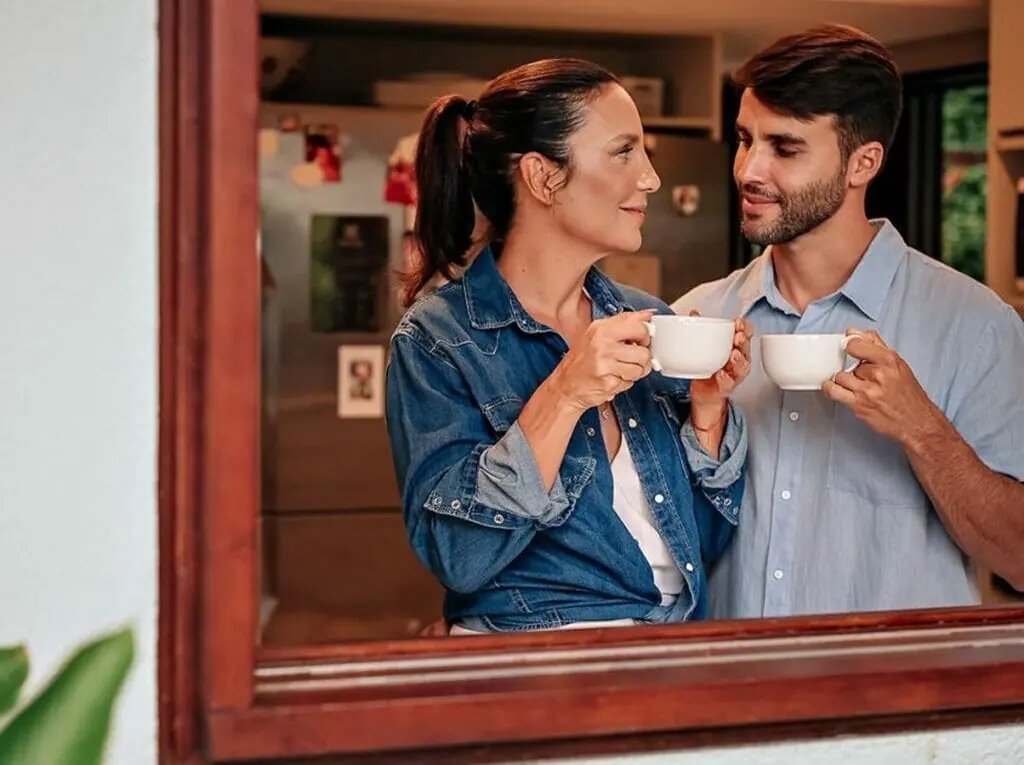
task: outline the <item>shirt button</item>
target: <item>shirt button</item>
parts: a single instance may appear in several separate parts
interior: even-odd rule
[[[631,428],[636,428],[638,423],[637,422],[634,418],[629,418],[628,422],[628,426]]]
[[[686,563],[685,566],[685,570],[688,572],[692,572],[694,571],[694,567],[692,563]]]
[[[794,411],[789,413],[789,419],[793,422],[795,422],[799,420],[799,413]]]
[[[461,502],[458,500],[454,500],[451,504],[451,508],[457,510],[461,507]]]
[[[781,492],[781,496],[783,500],[789,500],[792,496],[790,491],[788,490],[784,490]]]
[[[659,504],[663,503],[664,499],[663,495],[659,493],[654,496],[654,499],[655,503]]]
[[[590,427],[589,426],[586,430],[586,434],[591,437],[595,436],[596,432],[594,428]]]
[[[780,580],[783,578],[784,574],[782,570],[775,570],[773,574],[773,575],[776,580]]]
[[[501,514],[496,514],[493,519],[494,523],[500,525],[504,523],[504,516]]]

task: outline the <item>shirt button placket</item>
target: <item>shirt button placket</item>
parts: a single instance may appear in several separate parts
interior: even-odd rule
[[[792,612],[791,589],[788,574],[791,568],[794,552],[796,517],[794,510],[797,490],[800,484],[799,466],[804,447],[804,428],[798,426],[800,418],[794,395],[788,392],[783,392],[783,418],[780,429],[775,488],[771,498],[772,509],[771,516],[770,547],[765,569],[765,593],[764,612],[766,616],[783,615]]]

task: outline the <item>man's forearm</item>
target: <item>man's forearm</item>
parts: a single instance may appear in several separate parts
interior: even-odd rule
[[[1016,588],[1024,590],[1024,484],[989,469],[937,408],[934,421],[914,435],[904,446],[915,474],[930,498],[946,528],[963,551],[984,567],[994,571]]]

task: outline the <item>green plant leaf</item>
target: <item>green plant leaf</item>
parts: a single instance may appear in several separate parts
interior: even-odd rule
[[[80,647],[41,693],[18,714],[0,734],[0,763],[16,763],[22,765],[100,765],[109,733],[114,704],[134,659],[134,636],[131,629],[125,629],[99,638]]]
[[[26,649],[21,645],[0,648],[0,716],[11,710],[17,703],[21,689],[29,673],[29,659]]]

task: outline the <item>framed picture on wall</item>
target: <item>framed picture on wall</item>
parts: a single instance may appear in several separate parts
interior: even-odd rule
[[[384,416],[384,381],[385,347],[378,345],[347,345],[339,347],[338,394],[338,417],[343,418],[378,418]]]
[[[311,257],[310,272],[311,306],[310,312],[313,331],[325,333],[352,332],[378,332],[381,325],[380,296],[388,262],[389,242],[389,219],[384,216],[360,216],[314,215],[311,222]]]

